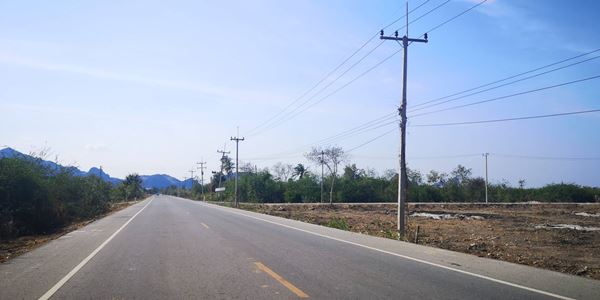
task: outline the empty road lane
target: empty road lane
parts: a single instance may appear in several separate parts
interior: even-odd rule
[[[0,299],[79,299],[84,298],[113,299],[274,299],[305,298],[330,299],[596,299],[600,293],[600,285],[597,281],[426,247],[352,233],[284,219],[167,196],[153,196],[146,200],[64,236],[40,248],[0,265]]]

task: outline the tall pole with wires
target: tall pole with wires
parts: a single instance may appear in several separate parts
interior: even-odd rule
[[[226,145],[224,145],[223,150],[217,150],[217,152],[222,154],[221,159],[221,165],[219,174],[218,187],[220,190],[222,181],[223,173],[224,162],[226,155],[230,153],[230,151],[225,151],[226,147]],[[217,191],[218,192],[218,196],[219,202],[221,199],[221,192]]]
[[[195,172],[193,169],[189,171],[191,176],[190,175],[191,183],[191,188],[193,188],[194,178],[194,172]]]
[[[196,163],[201,166],[199,167],[201,174],[201,183],[200,181],[201,187],[201,193],[203,201],[206,201],[203,189],[204,185],[203,177],[204,173],[204,169],[207,167],[203,166],[207,163],[203,161]]]
[[[489,153],[484,153],[483,155],[485,158],[485,199],[486,205],[488,202],[488,159]]]
[[[400,172],[398,180],[398,205],[397,228],[400,236],[403,237],[405,233],[405,205],[407,197],[407,186],[408,182],[407,178],[406,161],[406,157],[405,153],[406,147],[406,123],[407,119],[406,115],[407,105],[407,101],[406,97],[407,93],[407,51],[409,43],[416,42],[428,43],[427,32],[424,36],[424,39],[412,38],[408,38],[408,2],[405,7],[407,12],[406,17],[406,34],[402,37],[398,37],[398,31],[395,32],[394,36],[384,36],[384,31],[381,30],[380,35],[380,39],[385,40],[392,40],[398,42],[402,41],[403,53],[403,77],[402,100],[399,110],[399,114],[401,118],[400,123],[400,159],[399,164]]]
[[[240,138],[239,137],[239,127],[238,130],[238,136],[234,137],[232,137],[229,139],[236,142],[236,162],[235,166],[236,170],[234,191],[235,201],[235,207],[239,207],[238,195],[238,191],[239,163],[239,142],[245,140],[244,137]]]
[[[322,204],[323,202],[323,189],[324,171],[324,154],[325,154],[323,150],[321,152],[321,170],[322,168],[321,172],[320,193],[320,198]]]

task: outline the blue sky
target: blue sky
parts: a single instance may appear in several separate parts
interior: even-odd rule
[[[218,165],[217,148],[234,149],[228,137],[236,135],[236,125],[246,140],[240,144],[240,159],[266,168],[277,162],[306,163],[302,155],[315,142],[397,110],[401,91],[401,53],[330,97],[272,129],[250,136],[251,130],[285,108],[384,26],[403,15],[404,1],[337,1],[52,1],[0,1],[0,143],[27,153],[47,146],[60,162],[86,168],[101,166],[113,176],[123,177],[129,173],[167,173],[181,179],[202,157],[214,171]],[[471,168],[476,176],[484,175],[484,162],[480,153],[488,152],[491,182],[526,180],[529,187],[554,182],[572,182],[600,187],[600,160],[535,159],[530,157],[600,157],[600,113],[512,122],[443,127],[414,127],[410,125],[480,120],[535,115],[600,108],[598,79],[493,102],[409,119],[408,142],[408,166],[426,173],[432,169],[448,172],[459,163]],[[429,34],[429,44],[412,44],[409,49],[408,101],[411,106],[600,48],[597,20],[600,15],[600,4],[596,1],[497,1],[489,1]],[[487,99],[588,77],[600,74],[600,58],[568,68],[467,98],[437,108]],[[398,132],[393,132],[351,152],[351,162],[380,171],[397,168]],[[446,4],[409,26],[409,34],[416,37],[478,2],[456,0]],[[318,100],[399,49],[398,43],[386,42],[313,100]],[[393,124],[332,143],[349,150],[394,128]],[[430,0],[408,17],[412,20],[446,1],[442,0]],[[352,64],[381,41],[374,39],[348,65]],[[386,30],[386,34],[403,25],[404,19]],[[329,84],[344,68],[323,81]],[[410,1],[411,9],[424,1]],[[599,52],[580,59],[595,57]]]

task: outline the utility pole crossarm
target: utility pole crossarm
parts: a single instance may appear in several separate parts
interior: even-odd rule
[[[398,37],[384,36],[380,36],[380,39],[383,40],[388,40],[403,41],[405,37]],[[409,38],[406,38],[407,42],[420,42],[427,43],[428,41],[428,39]]]

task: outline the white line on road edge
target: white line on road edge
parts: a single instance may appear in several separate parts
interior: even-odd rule
[[[231,208],[227,208],[204,204],[200,204],[203,206],[218,209],[258,220],[292,229],[307,233],[326,238],[345,243],[357,246],[406,259],[425,264],[464,274],[502,284],[518,288],[563,300],[575,300],[575,299],[544,291],[497,279],[491,277],[470,272],[446,266],[420,259],[400,254],[353,242],[306,230],[268,220],[238,212]]]
[[[43,295],[38,300],[46,300],[53,296],[58,290],[88,262],[103,248],[123,229],[139,214],[151,203],[153,199],[151,199],[148,203],[134,215],[116,231],[90,254],[76,266],[65,276]]]

